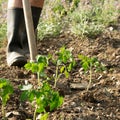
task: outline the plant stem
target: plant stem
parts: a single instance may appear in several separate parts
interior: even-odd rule
[[[38,85],[40,88],[41,84],[40,77],[40,73],[38,71],[37,73]]]
[[[33,115],[33,120],[36,120],[36,113],[37,107],[35,107],[34,116]]]
[[[89,83],[87,87],[87,91],[88,91],[91,85],[92,81],[92,64],[90,64],[90,76]]]
[[[56,67],[55,79],[54,88],[56,88],[56,86],[58,79],[58,64]]]
[[[3,104],[1,110],[2,108],[2,112],[3,120],[6,120],[5,113],[4,105]]]
[[[40,84],[40,77],[39,72],[37,72],[38,84],[39,86]]]

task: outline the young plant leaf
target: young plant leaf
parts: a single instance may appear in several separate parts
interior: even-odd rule
[[[63,66],[60,68],[60,72],[63,73],[65,69],[65,66]]]
[[[40,120],[47,120],[49,113],[46,113],[40,116]]]
[[[9,80],[4,79],[0,78],[0,95],[2,102],[3,105],[5,106],[7,102],[10,97],[10,96],[13,92],[13,87],[10,83]]]
[[[68,78],[69,78],[69,73],[66,69],[64,72],[65,77]]]

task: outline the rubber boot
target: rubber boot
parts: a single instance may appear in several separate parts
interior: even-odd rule
[[[7,62],[8,66],[16,66],[20,67],[24,66],[27,62],[27,57],[25,56],[28,52],[29,53],[28,41],[27,36],[25,24],[23,9],[21,8],[13,8],[15,9],[10,9],[8,10],[7,27],[8,44],[7,49]],[[38,24],[41,11],[41,8],[32,7],[33,22],[34,26],[34,30],[36,29]]]

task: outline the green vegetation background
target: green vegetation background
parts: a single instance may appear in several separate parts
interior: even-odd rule
[[[99,0],[99,2],[96,0],[85,1],[81,0],[45,0],[44,6],[40,20],[38,27],[38,39],[41,40],[46,37],[54,37],[62,33],[63,32],[69,32],[80,37],[89,37],[93,38],[99,35],[105,31],[107,30],[105,29],[117,23],[117,17],[118,17],[120,13],[120,9],[117,6],[117,1],[115,0]],[[2,41],[6,39],[6,31],[7,27],[6,23],[7,15],[7,0],[0,0],[0,43],[1,45]],[[110,31],[112,29],[111,27]]]

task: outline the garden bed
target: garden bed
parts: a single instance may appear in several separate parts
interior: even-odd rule
[[[74,57],[77,61],[77,65],[70,74],[69,80],[63,77],[58,81],[57,86],[60,90],[64,91],[64,102],[62,106],[58,109],[54,111],[49,113],[49,120],[106,120],[120,120],[120,36],[119,31],[115,30],[114,31],[103,34],[95,39],[80,39],[68,33],[61,34],[59,37],[53,38],[48,38],[38,42],[38,53],[43,55],[47,55],[48,53],[53,54],[61,48],[64,44],[68,48],[73,48],[72,54],[73,52]],[[4,78],[9,79],[14,87],[14,94],[10,98],[7,104],[6,109],[8,120],[19,120],[32,119],[33,115],[33,110],[31,106],[28,102],[21,103],[19,98],[21,93],[19,89],[19,85],[24,85],[26,80],[27,82],[32,84],[36,86],[37,80],[33,75],[33,74],[27,71],[23,68],[12,67],[8,67],[6,63],[5,49],[1,47],[0,52],[0,78]],[[97,56],[98,60],[104,63],[107,69],[105,72],[99,72],[93,74],[92,82],[92,86],[90,90],[75,88],[71,88],[71,83],[82,84],[87,84],[89,81],[89,75],[82,72],[80,62],[78,59],[78,54],[83,54],[87,56],[91,55],[92,56]],[[54,72],[51,65],[48,72],[50,74]],[[1,113],[0,118],[1,120]]]

